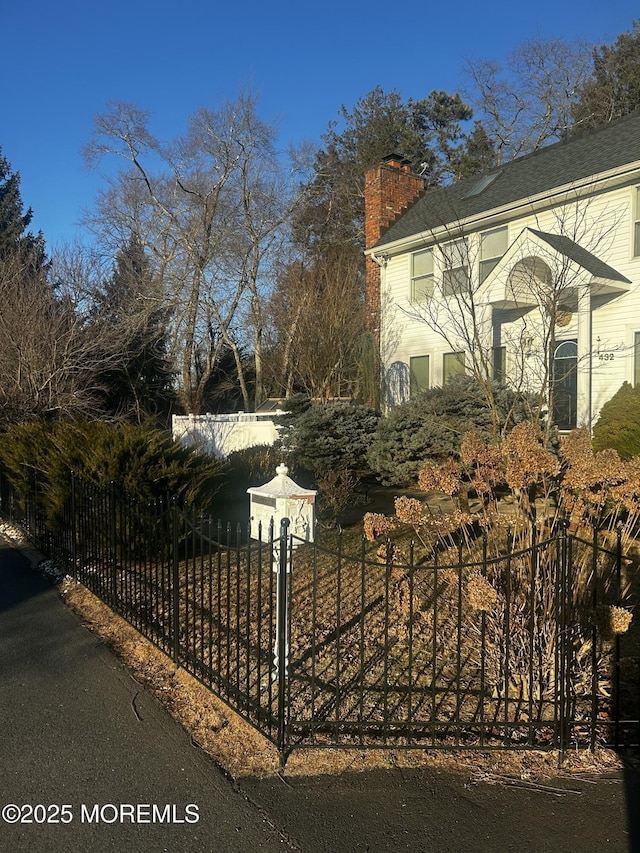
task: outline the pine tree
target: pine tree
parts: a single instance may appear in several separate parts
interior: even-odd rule
[[[409,99],[405,102],[397,91],[386,92],[379,86],[357,101],[351,112],[344,105],[340,111],[340,131],[337,122],[331,122],[323,138],[324,147],[317,152],[313,177],[307,188],[307,202],[299,211],[296,223],[296,235],[303,244],[307,239],[334,242],[354,241],[360,245],[363,239],[364,219],[364,176],[366,171],[379,163],[385,156],[395,152],[407,159],[413,170],[424,175],[426,187],[435,186],[455,176],[456,165],[468,143],[461,125],[471,119],[472,111],[457,94],[451,95],[444,91],[433,91],[425,98],[418,100]]]
[[[141,422],[149,417],[167,417],[172,397],[172,373],[167,359],[166,328],[167,316],[143,246],[135,233],[117,256],[112,275],[98,295],[95,322],[111,326],[123,342],[122,363],[104,373],[102,380],[104,384],[107,409],[116,415],[131,417]]]
[[[584,127],[596,127],[627,115],[640,107],[640,19],[633,22],[632,29],[619,35],[613,45],[602,45],[593,50],[593,73],[580,92],[580,100],[574,110],[577,131]]]
[[[44,239],[41,233],[35,236],[27,230],[34,216],[31,207],[24,212],[20,189],[20,176],[18,172],[13,172],[10,164],[0,148],[0,259],[5,259],[11,254],[18,251],[24,254],[25,259],[28,258],[35,269],[41,269],[45,263],[45,252]]]
[[[475,121],[472,132],[466,136],[466,145],[458,149],[451,157],[451,162],[455,175],[455,180],[462,180],[493,168],[496,164],[496,152],[493,144],[485,128],[481,122]]]

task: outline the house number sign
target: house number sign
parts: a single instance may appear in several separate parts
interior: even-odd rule
[[[614,360],[614,353],[612,352],[608,352],[602,353],[602,352],[598,354],[598,357],[600,361],[610,361]]]

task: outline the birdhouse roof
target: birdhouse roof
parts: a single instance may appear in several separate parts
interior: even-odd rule
[[[261,486],[251,487],[247,489],[247,493],[263,495],[279,498],[302,498],[306,500],[317,494],[316,490],[306,489],[295,483],[288,475],[288,468],[284,465],[280,465],[276,470],[276,476],[270,481]]]

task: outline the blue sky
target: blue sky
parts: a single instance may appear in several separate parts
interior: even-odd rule
[[[280,145],[318,139],[344,103],[348,108],[378,84],[386,91],[396,89],[405,97],[425,97],[432,89],[459,90],[465,58],[501,60],[527,37],[579,38],[598,43],[611,42],[640,15],[636,0],[539,0],[534,4],[461,0],[456,3],[362,3],[334,0],[313,3],[271,2],[128,0],[93,3],[88,0],[33,0],[24,4],[6,2],[2,14],[2,51],[5,85],[0,121],[0,146],[15,170],[20,172],[23,203],[34,210],[33,230],[42,229],[49,248],[82,236],[78,227],[83,211],[91,206],[101,178],[85,170],[80,151],[90,136],[94,114],[104,111],[106,100],[130,101],[152,112],[154,133],[166,140],[184,131],[188,115],[200,106],[215,107],[248,87],[259,94],[259,114],[266,120],[278,122]]]

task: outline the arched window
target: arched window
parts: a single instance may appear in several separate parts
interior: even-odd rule
[[[508,276],[507,289],[508,298],[513,299],[516,304],[524,307],[538,303],[550,289],[552,280],[552,273],[550,268],[541,258],[534,256],[528,256],[519,260],[515,263]]]
[[[554,422],[560,430],[569,430],[576,427],[577,419],[577,364],[578,360],[577,345],[577,339],[561,341],[556,347],[554,354],[552,384]]]
[[[572,359],[577,360],[577,340],[566,340],[557,345],[554,356],[556,361],[562,361],[566,359]]]

